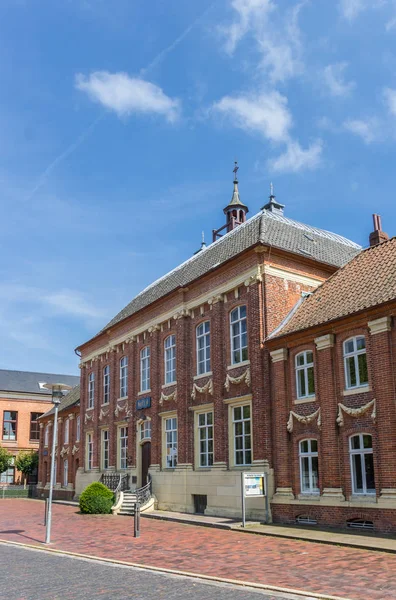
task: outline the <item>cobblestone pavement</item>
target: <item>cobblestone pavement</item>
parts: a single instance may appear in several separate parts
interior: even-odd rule
[[[141,564],[282,587],[349,598],[355,600],[394,600],[396,596],[396,556],[386,553],[293,540],[251,535],[242,533],[148,519],[143,519],[141,525],[141,538],[133,539],[133,519],[129,517],[114,517],[110,515],[80,515],[74,506],[53,505],[52,547],[73,552]],[[0,500],[0,539],[38,545],[43,542],[45,534],[43,523],[44,502],[31,500]]]
[[[124,567],[117,565],[106,565],[96,561],[84,560],[0,544],[0,587],[2,597],[8,600],[78,600],[82,599],[121,600],[126,599],[141,600],[184,600],[189,597],[195,600],[299,600],[295,595],[273,594],[225,584],[209,583],[173,575],[158,574],[131,567]]]

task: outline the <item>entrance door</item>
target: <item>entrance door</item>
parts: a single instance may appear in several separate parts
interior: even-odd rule
[[[143,444],[141,451],[141,458],[142,462],[141,465],[142,481],[141,485],[142,487],[148,483],[148,473],[149,467],[151,463],[151,442],[147,442]]]

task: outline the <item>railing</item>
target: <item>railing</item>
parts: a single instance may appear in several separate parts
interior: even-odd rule
[[[148,483],[144,486],[135,490],[135,492],[137,501],[142,507],[144,505],[151,499],[152,495],[152,482],[151,475],[148,475],[148,479],[149,479]]]
[[[103,473],[100,480],[104,485],[114,492],[119,491],[126,491],[129,487],[129,474]]]

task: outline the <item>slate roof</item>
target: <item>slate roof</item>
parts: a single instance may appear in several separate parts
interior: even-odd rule
[[[370,247],[360,253],[350,262],[335,273],[311,294],[304,299],[297,308],[294,308],[278,329],[269,336],[271,339],[276,338],[317,325],[323,324],[396,299],[396,237],[376,246]]]
[[[319,261],[333,266],[340,267],[352,259],[362,249],[359,245],[341,236],[313,227],[303,224],[267,210],[263,210],[192,257],[164,276],[160,278],[146,288],[140,293],[107,324],[97,335],[173,291],[185,286],[244,251],[259,244],[268,245]]]
[[[78,383],[73,389],[68,392],[62,400],[58,407],[58,411],[61,412],[74,406],[79,404],[80,400],[80,386]],[[55,407],[52,407],[50,410],[43,414],[40,418],[46,417],[54,413]]]
[[[57,383],[61,382],[74,387],[79,381],[79,376],[30,372],[11,370],[0,370],[0,391],[13,392],[19,392],[33,394],[42,394],[51,396],[51,392],[48,390],[40,388],[40,383]]]

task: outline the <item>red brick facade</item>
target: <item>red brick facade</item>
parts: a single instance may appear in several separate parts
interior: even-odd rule
[[[396,332],[393,318],[396,304],[392,302],[328,324],[293,333],[268,341],[266,350],[271,356],[271,393],[273,410],[275,493],[272,503],[272,515],[275,522],[294,523],[300,517],[307,517],[323,526],[346,527],[349,520],[368,521],[376,531],[396,532],[396,465],[395,352]],[[375,490],[363,492],[357,477],[354,487],[355,472],[350,447],[350,438],[359,434],[371,435]],[[368,384],[348,389],[344,353],[344,342],[357,336],[365,336]],[[318,453],[319,493],[313,494],[302,490],[300,457],[300,441],[309,439],[317,440]],[[298,400],[296,388],[296,355],[309,349],[313,354],[315,389],[314,397]],[[312,417],[320,408],[320,413]]]

